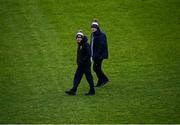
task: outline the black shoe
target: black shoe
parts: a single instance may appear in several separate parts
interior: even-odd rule
[[[75,92],[71,90],[67,91],[65,91],[66,94],[71,95],[76,95],[76,92]]]
[[[87,92],[89,93],[85,93],[86,96],[91,96],[95,95],[95,90],[91,91]]]
[[[103,86],[107,85],[107,83],[111,81],[108,80],[104,82],[103,82],[101,86]]]

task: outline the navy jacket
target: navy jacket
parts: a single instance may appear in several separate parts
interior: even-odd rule
[[[91,34],[91,44],[90,42],[91,48],[91,55],[93,59],[93,60],[102,59],[107,59],[108,57],[108,46],[107,41],[106,34],[103,32],[98,28],[98,30],[96,32]]]
[[[77,52],[77,62],[78,66],[87,66],[91,65],[91,63],[90,59],[91,53],[90,46],[87,41],[88,41],[87,37],[85,35],[82,40],[78,45]]]

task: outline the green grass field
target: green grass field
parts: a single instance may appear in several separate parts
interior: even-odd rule
[[[85,0],[4,0],[0,0],[0,123],[109,123],[180,123],[180,0]],[[90,25],[93,18],[97,18],[103,31],[107,33],[109,48],[109,59],[103,63],[103,67],[111,82],[105,87],[96,89],[96,95],[92,97],[87,97],[83,94],[88,91],[88,84],[84,77],[79,87],[77,96],[73,97],[65,95],[64,91],[71,88],[74,74],[76,67],[76,49],[75,34],[80,27],[88,37],[90,36]],[[94,80],[98,80],[93,72]]]

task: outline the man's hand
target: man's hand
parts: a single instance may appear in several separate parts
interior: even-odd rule
[[[90,61],[91,59],[91,63],[93,63],[93,58],[91,56]]]

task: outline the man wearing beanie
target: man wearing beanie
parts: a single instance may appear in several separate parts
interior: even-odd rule
[[[73,85],[72,89],[71,89],[67,91],[65,91],[66,94],[71,95],[76,95],[76,92],[79,84],[82,78],[82,77],[84,73],[89,84],[90,90],[89,88],[89,92],[84,95],[95,95],[94,85],[92,73],[91,75],[91,63],[90,59],[91,53],[90,46],[87,41],[88,41],[87,37],[85,36],[84,35],[80,30],[76,35],[77,45],[78,43],[77,54],[77,65],[78,65],[74,78]]]
[[[97,20],[94,20],[91,25],[91,31],[92,29],[91,38],[91,56],[94,63],[93,64],[93,69],[95,72],[98,78],[98,83],[97,81],[96,87],[100,87],[103,86],[109,82],[109,80],[105,74],[103,72],[101,66],[102,68],[102,65],[103,59],[107,59],[108,57],[108,50],[107,41],[105,33],[101,31],[98,23]]]

